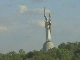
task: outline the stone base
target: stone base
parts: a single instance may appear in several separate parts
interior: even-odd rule
[[[45,52],[49,50],[50,49],[54,48],[54,46],[52,42],[50,41],[46,41],[43,45],[43,51]]]

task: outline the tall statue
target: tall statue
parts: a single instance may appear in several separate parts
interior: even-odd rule
[[[46,17],[45,12],[45,6],[44,8],[44,12],[45,22],[46,34],[46,41],[51,41],[51,16],[49,12],[49,18]]]
[[[44,11],[45,23],[46,35],[46,41],[43,45],[43,52],[45,52],[49,50],[50,49],[54,48],[54,45],[51,40],[51,16],[49,12],[49,18],[46,17],[45,12],[45,8],[44,6]]]

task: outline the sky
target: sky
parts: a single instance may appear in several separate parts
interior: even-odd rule
[[[21,49],[22,49],[27,52],[35,50],[39,50],[42,49],[43,45],[46,40],[45,29],[44,24],[45,18],[44,20],[44,15],[43,10],[45,6],[46,9],[46,15],[48,18],[48,13],[51,13],[52,29],[51,38],[52,36],[52,41],[55,47],[59,47],[57,46],[59,45],[63,42],[67,43],[68,42],[79,42],[80,40],[80,0],[0,0],[0,52],[2,53],[6,53],[11,51],[15,51],[18,52],[20,48]]]

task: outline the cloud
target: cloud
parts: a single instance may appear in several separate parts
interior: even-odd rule
[[[19,13],[23,13],[21,14],[25,13],[32,14],[43,14],[44,12],[44,8],[39,8],[29,9],[27,6],[23,5],[19,5],[18,7]],[[45,11],[46,14],[51,13],[51,11],[47,9]]]
[[[37,20],[39,21],[35,20],[31,20],[33,21],[29,21],[29,23],[35,24],[43,28],[44,26],[45,28],[45,24],[44,20]]]
[[[37,24],[41,27],[45,27],[45,22],[43,21],[38,21],[38,23]]]
[[[23,5],[19,5],[18,8],[19,8],[19,12],[22,13],[23,13],[27,12],[28,8],[27,10],[27,6]]]
[[[8,29],[8,28],[4,26],[0,26],[0,31],[7,31]]]

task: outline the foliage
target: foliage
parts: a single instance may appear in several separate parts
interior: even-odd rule
[[[39,51],[33,50],[35,51],[31,51],[27,53],[22,49],[20,49],[18,53],[14,51],[9,52],[6,54],[4,54],[0,53],[0,60],[80,60],[80,42],[76,42],[70,43],[72,42],[68,42],[66,43],[62,43],[57,47],[59,48],[54,47],[54,48],[47,51],[48,52]]]

